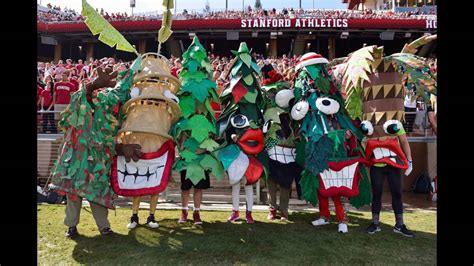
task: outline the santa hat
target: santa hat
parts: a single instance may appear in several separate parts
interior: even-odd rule
[[[310,52],[303,55],[296,66],[296,71],[297,71],[303,67],[310,65],[317,64],[323,64],[323,63],[327,64],[330,62],[325,58],[323,57],[319,54],[312,52]]]

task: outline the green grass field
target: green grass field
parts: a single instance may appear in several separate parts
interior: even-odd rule
[[[131,213],[130,209],[118,209],[109,213],[109,219],[115,234],[103,237],[99,233],[89,208],[83,209],[78,230],[81,236],[73,240],[64,238],[66,228],[63,224],[65,205],[38,205],[38,263],[42,265],[71,264],[129,265],[134,264],[184,264],[191,265],[226,264],[262,264],[266,265],[297,264],[426,264],[436,264],[436,214],[432,212],[414,212],[405,214],[405,223],[416,234],[415,238],[408,238],[392,232],[394,221],[393,213],[383,212],[381,216],[381,232],[371,235],[364,232],[370,221],[370,212],[349,212],[349,234],[337,234],[337,223],[316,228],[309,223],[318,216],[314,213],[294,213],[289,215],[292,222],[285,224],[278,221],[266,221],[266,213],[260,212],[254,213],[255,224],[251,225],[241,222],[234,224],[226,223],[229,212],[211,211],[203,211],[201,215],[204,222],[203,226],[193,226],[191,222],[183,225],[177,223],[180,211],[176,210],[158,210],[155,215],[160,226],[157,230],[142,226],[130,231],[126,227]],[[139,214],[142,223],[146,220],[147,213],[144,209]]]

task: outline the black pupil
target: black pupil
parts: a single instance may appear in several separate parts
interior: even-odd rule
[[[393,134],[397,133],[399,130],[398,126],[395,124],[391,124],[393,125],[389,125],[387,128],[388,133]]]
[[[243,116],[241,115],[236,116],[234,118],[234,122],[236,125],[237,126],[243,126],[245,124],[246,118]]]
[[[328,106],[332,103],[328,100],[323,100],[322,103],[323,105]]]

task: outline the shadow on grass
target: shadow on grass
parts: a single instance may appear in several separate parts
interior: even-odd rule
[[[214,219],[205,220],[202,226],[194,226],[190,221],[186,224],[178,224],[176,219],[158,219],[160,227],[156,229],[140,226],[126,234],[116,233],[110,236],[78,237],[72,255],[76,262],[83,264],[202,264],[234,264],[239,263],[262,264],[280,264],[347,263],[351,264],[372,263],[412,263],[434,264],[436,260],[436,234],[413,230],[417,237],[410,239],[392,232],[393,224],[381,223],[382,231],[371,236],[364,231],[371,220],[359,213],[349,212],[349,234],[341,234],[337,232],[337,223],[315,228],[309,223],[318,217],[313,213],[295,212],[290,215],[290,223],[266,221],[266,213],[255,213],[255,224],[250,225],[242,221],[232,224],[225,221],[225,214],[217,212],[205,212]]]

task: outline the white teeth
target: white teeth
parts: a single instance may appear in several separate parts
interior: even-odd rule
[[[354,163],[354,164],[347,166],[342,169],[338,171],[334,171],[330,169],[327,169],[323,171],[320,175],[321,178],[325,187],[327,188],[334,187],[339,187],[344,186],[350,188],[348,189],[352,189],[353,181],[353,180],[358,163],[358,162]]]
[[[383,154],[381,149],[379,148],[375,148],[373,152],[376,159],[379,159],[383,157]]]
[[[385,148],[381,148],[383,156],[384,157],[390,157],[390,151],[389,150]]]
[[[397,156],[396,153],[392,152],[394,151],[388,150],[390,151],[390,155],[393,156]]]
[[[394,162],[395,164],[396,162],[395,158],[390,158],[390,160]]]

